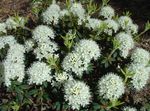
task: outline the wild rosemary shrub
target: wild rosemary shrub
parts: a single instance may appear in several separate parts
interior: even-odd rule
[[[128,97],[128,91],[137,92],[142,90],[146,85],[149,78],[150,66],[149,68],[150,53],[144,49],[136,46],[136,43],[138,39],[142,34],[150,29],[150,24],[147,23],[143,32],[138,33],[138,27],[132,20],[129,13],[123,13],[123,15],[119,16],[112,7],[107,4],[109,0],[103,0],[103,4],[99,7],[92,2],[85,5],[83,5],[79,2],[72,2],[66,1],[66,4],[61,4],[54,1],[45,9],[40,10],[38,7],[42,6],[42,2],[36,2],[33,6],[38,18],[35,28],[29,28],[30,21],[27,18],[18,16],[10,17],[4,22],[0,24],[0,54],[1,64],[0,77],[1,89],[3,89],[0,109],[3,111],[8,111],[12,110],[17,111],[49,111],[63,111],[69,111],[73,110],[84,111],[95,111],[99,110],[102,111],[109,110],[135,111],[141,104],[132,104],[132,98]]]

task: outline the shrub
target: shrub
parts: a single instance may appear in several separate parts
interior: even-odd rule
[[[128,90],[135,92],[141,91],[146,85],[149,78],[150,67],[149,66],[149,60],[150,56],[149,52],[136,46],[137,39],[145,32],[150,29],[150,24],[147,23],[144,31],[138,34],[138,26],[133,22],[128,13],[125,13],[119,17],[111,6],[107,5],[108,0],[103,0],[103,5],[99,8],[92,2],[91,2],[83,6],[80,2],[75,2],[71,3],[66,0],[66,4],[61,4],[54,1],[49,7],[45,8],[39,12],[38,20],[36,22],[37,26],[33,28],[29,28],[30,21],[24,17],[16,16],[8,18],[5,23],[0,23],[0,47],[1,71],[0,82],[5,94],[9,98],[5,99],[2,97],[0,109],[3,111],[12,110],[16,111],[29,110],[55,110],[60,111],[64,110],[67,111],[76,110],[83,111],[112,110],[135,111],[139,106],[132,103],[132,99],[128,94]],[[38,10],[38,5],[43,4],[39,1],[35,8]],[[128,107],[129,104],[136,108]],[[128,95],[130,97],[126,100]]]

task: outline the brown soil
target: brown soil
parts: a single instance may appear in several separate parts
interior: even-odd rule
[[[127,11],[131,12],[131,16],[135,23],[139,25],[139,31],[145,30],[144,29],[145,23],[148,21],[150,21],[150,1],[148,0],[131,0],[133,1],[127,0],[111,0],[110,3],[115,9],[117,13],[122,14],[122,12],[126,12]],[[139,45],[145,49],[150,51],[150,31],[147,32],[142,36],[140,42],[139,40]]]
[[[21,15],[26,16],[28,15],[30,11],[30,7],[29,2],[31,0],[0,0],[0,21],[2,21],[6,19],[7,17],[12,15],[17,14]]]

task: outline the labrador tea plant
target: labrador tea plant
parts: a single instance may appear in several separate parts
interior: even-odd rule
[[[139,37],[144,33],[150,29],[149,21],[145,26],[145,30],[138,34],[138,26],[133,22],[128,13],[124,13],[123,15],[119,16],[112,7],[108,5],[108,1],[104,0],[100,8],[92,2],[85,5],[83,5],[79,2],[72,2],[66,1],[66,4],[57,3],[54,1],[46,8],[39,12],[37,22],[35,28],[29,28],[30,21],[27,18],[18,16],[9,17],[6,21],[0,24],[0,61],[1,59],[0,68],[0,82],[3,93],[1,93],[0,106],[1,111],[137,111],[144,108],[142,103],[134,104],[133,99],[128,92],[138,92],[143,90],[147,85],[149,78],[150,68],[149,64],[150,58],[150,53],[144,49],[136,45]],[[37,5],[38,9],[38,4],[43,4],[40,1]]]

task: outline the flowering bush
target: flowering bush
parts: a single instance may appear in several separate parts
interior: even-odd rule
[[[91,2],[83,6],[80,2],[71,2],[67,1],[66,4],[61,4],[54,1],[46,9],[39,11],[39,17],[38,15],[37,25],[33,29],[27,26],[31,23],[26,18],[17,16],[8,18],[6,22],[0,23],[0,61],[1,59],[0,67],[0,80],[1,86],[4,90],[4,93],[9,94],[8,98],[2,97],[0,104],[1,104],[0,109],[3,111],[8,111],[12,110],[17,111],[29,110],[33,111],[37,110],[44,111],[73,111],[71,110],[80,111],[98,111],[96,110],[105,111],[115,110],[122,111],[136,111],[136,108],[142,108],[135,104],[132,103],[132,98],[128,92],[128,91],[137,92],[145,88],[149,78],[150,66],[149,67],[150,53],[144,49],[136,46],[137,39],[145,32],[150,29],[150,24],[147,23],[144,31],[138,34],[138,26],[133,22],[128,13],[125,13],[119,17],[111,6],[107,5],[108,0],[103,0],[103,4],[100,8]],[[43,3],[42,2],[37,4],[36,8]],[[98,14],[96,17],[93,15]]]

